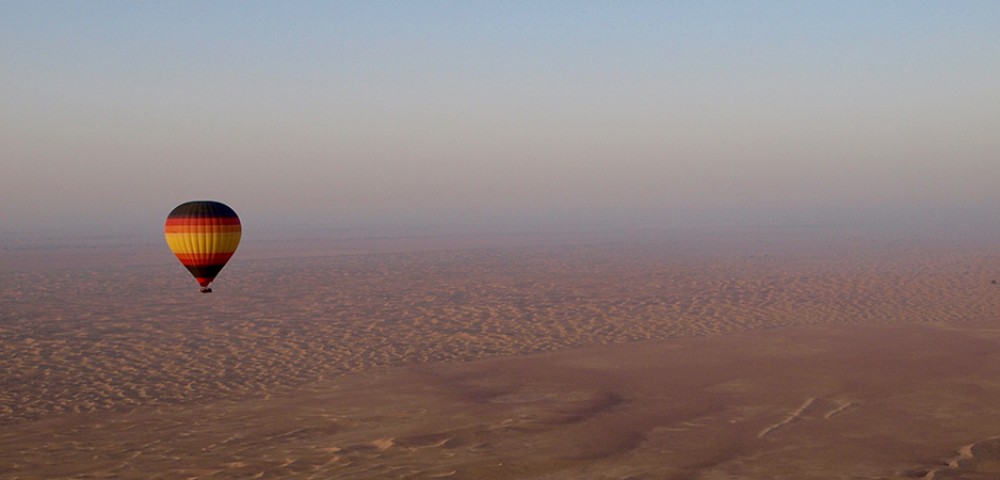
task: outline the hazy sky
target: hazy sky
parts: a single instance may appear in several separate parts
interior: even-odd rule
[[[0,233],[17,234],[63,229],[158,232],[172,207],[190,199],[216,199],[232,205],[247,226],[264,229],[370,225],[455,225],[569,223],[726,224],[860,222],[916,217],[1000,221],[1000,1],[692,1],[688,2],[536,1],[266,2],[224,1],[0,1]]]

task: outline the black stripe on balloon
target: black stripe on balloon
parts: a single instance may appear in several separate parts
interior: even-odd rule
[[[219,202],[211,201],[194,201],[187,202],[176,207],[169,213],[168,218],[194,218],[217,217],[227,218],[232,217],[237,217],[237,213],[228,206]]]
[[[217,264],[213,265],[191,266],[185,266],[190,271],[192,275],[198,278],[214,278],[223,268],[226,264]]]

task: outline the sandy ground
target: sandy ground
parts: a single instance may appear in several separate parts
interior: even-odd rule
[[[680,478],[996,478],[1000,473],[1000,288],[990,281],[1000,269],[1000,245],[889,238],[740,235],[704,239],[676,238],[563,245],[422,248],[405,251],[238,259],[221,274],[212,295],[201,295],[178,265],[122,261],[123,265],[66,264],[4,269],[0,278],[0,478]]]

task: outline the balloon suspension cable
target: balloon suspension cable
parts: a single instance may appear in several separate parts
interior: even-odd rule
[[[212,291],[212,289],[208,287],[202,287],[201,289],[201,293],[211,293]]]

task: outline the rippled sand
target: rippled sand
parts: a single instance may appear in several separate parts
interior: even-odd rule
[[[933,478],[995,478],[998,396],[1000,287],[990,282],[1000,270],[1000,245],[987,242],[946,243],[908,239],[740,233],[707,239],[673,238],[539,246],[426,246],[408,251],[322,255],[322,249],[276,258],[236,258],[218,279],[213,295],[202,295],[174,260],[112,264],[5,268],[0,277],[0,477],[5,478],[181,478],[446,478],[831,478]]]

